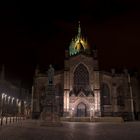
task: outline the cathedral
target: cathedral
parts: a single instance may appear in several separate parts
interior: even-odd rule
[[[73,38],[69,46],[69,49],[66,49],[65,52],[64,69],[60,71],[55,71],[54,76],[54,83],[55,91],[57,106],[57,110],[60,116],[68,118],[77,117],[87,117],[92,118],[109,116],[107,117],[117,117],[117,116],[121,117],[125,120],[131,120],[140,119],[140,94],[139,83],[136,76],[130,75],[126,69],[121,73],[117,74],[113,68],[111,72],[107,72],[100,70],[98,62],[98,56],[96,48],[91,48],[88,43],[86,38],[82,37],[81,30],[80,23],[79,23],[77,35]],[[42,108],[41,104],[42,96],[46,91],[47,81],[48,81],[48,77],[47,73],[40,73],[38,67],[35,72],[34,80],[32,88],[32,118],[39,118]]]

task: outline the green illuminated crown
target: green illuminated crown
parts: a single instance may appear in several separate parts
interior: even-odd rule
[[[87,41],[81,36],[81,30],[80,23],[79,21],[78,32],[77,36],[73,39],[72,40],[69,47],[69,55],[72,56],[77,54],[81,52],[85,52],[90,49],[89,48]]]

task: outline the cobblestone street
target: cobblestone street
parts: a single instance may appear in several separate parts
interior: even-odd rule
[[[17,123],[11,125],[5,126],[0,127],[0,140],[140,140],[140,122],[131,122],[119,124],[111,123],[81,123],[77,122],[63,123],[63,126],[59,127],[44,127],[39,126],[39,122],[31,121],[27,121],[21,122],[17,124]]]

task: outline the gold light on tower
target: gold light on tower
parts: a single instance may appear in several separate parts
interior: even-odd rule
[[[69,47],[69,52],[70,56],[77,54],[82,51],[84,52],[88,49],[89,49],[87,41],[81,36],[81,32],[80,21],[79,23],[78,30],[78,34],[77,35],[74,40],[73,38],[72,40]]]

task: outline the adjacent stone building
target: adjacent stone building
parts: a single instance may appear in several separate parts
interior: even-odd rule
[[[3,116],[7,117],[10,116],[25,116],[27,111],[26,109],[29,105],[30,101],[28,97],[29,97],[29,89],[21,86],[21,83],[14,80],[13,79],[11,83],[11,81],[7,79],[5,72],[5,68],[3,64],[1,71],[0,72],[0,117]]]
[[[69,49],[65,51],[64,70],[60,71],[55,71],[54,83],[56,92],[56,98],[58,102],[58,111],[62,117],[91,117],[114,116],[122,116],[126,120],[132,120],[140,118],[140,92],[138,80],[135,76],[131,76],[126,69],[122,74],[117,74],[113,68],[111,73],[99,70],[97,49],[90,47],[87,41],[81,34],[81,28],[79,24],[77,37],[73,38],[70,44]],[[47,73],[40,73],[38,67],[35,73],[33,86],[32,89],[32,118],[38,118],[42,110],[41,103],[41,96],[45,93],[47,82]]]

